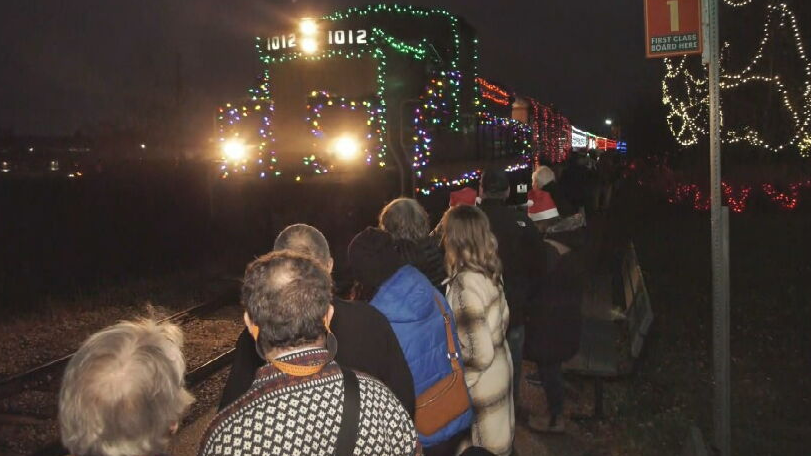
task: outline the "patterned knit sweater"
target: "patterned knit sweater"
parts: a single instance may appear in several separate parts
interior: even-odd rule
[[[466,271],[458,274],[449,282],[447,298],[455,316],[466,380],[474,409],[475,417],[471,430],[472,444],[482,447],[499,456],[505,456],[511,453],[514,434],[514,415],[512,393],[512,378],[513,368],[506,336],[509,319],[509,311],[502,288],[480,273]]]
[[[243,396],[217,414],[205,432],[198,456],[228,455],[233,456],[264,455],[333,455],[342,417],[344,392],[342,374],[336,362],[330,362],[319,373],[304,377],[296,377],[285,374],[269,364],[259,369],[251,389]],[[416,431],[408,414],[393,394],[379,381],[364,374],[358,374],[361,404],[355,455],[419,455]],[[313,349],[285,356],[280,360],[299,365],[316,365],[328,360],[328,351],[321,349]]]

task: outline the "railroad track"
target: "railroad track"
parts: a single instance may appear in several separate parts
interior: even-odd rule
[[[60,380],[65,367],[74,354],[72,354],[49,361],[26,371],[0,380],[0,400],[11,398],[30,390],[43,390],[43,385],[52,384]],[[229,281],[225,289],[210,300],[163,318],[158,322],[171,322],[179,325],[198,319],[202,319],[230,304],[234,304],[237,293],[237,281]],[[205,361],[188,372],[185,377],[187,386],[191,389],[201,384],[231,363],[233,358],[234,350],[232,348]],[[55,420],[56,416],[45,416],[32,413],[14,412],[0,414],[0,424],[13,426],[42,425]],[[58,441],[52,441],[30,454],[40,456],[60,456],[67,453]]]
[[[14,396],[45,381],[51,381],[55,373],[61,373],[73,355],[72,353],[63,357],[49,361],[26,371],[0,380],[0,400]],[[228,287],[227,291],[208,301],[179,312],[159,320],[161,323],[166,322],[181,324],[196,318],[201,318],[208,314],[210,314],[231,302],[234,295],[233,287]]]

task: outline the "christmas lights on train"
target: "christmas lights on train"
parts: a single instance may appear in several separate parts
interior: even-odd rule
[[[567,118],[552,108],[478,75],[478,41],[474,29],[461,18],[442,10],[400,5],[381,4],[341,11],[318,18],[303,18],[293,31],[256,39],[263,71],[243,106],[226,105],[217,116],[224,175],[249,172],[264,176],[290,176],[299,181],[305,173],[322,174],[335,171],[356,172],[359,164],[398,171],[402,187],[422,194],[475,178],[483,165],[496,164],[512,170],[525,169],[539,162],[555,163],[565,160],[573,148],[613,149],[617,143],[573,127]]]

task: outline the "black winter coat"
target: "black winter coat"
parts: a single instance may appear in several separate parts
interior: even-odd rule
[[[395,248],[403,260],[416,268],[426,276],[431,282],[434,287],[444,294],[444,288],[443,283],[447,276],[447,272],[445,267],[444,252],[440,246],[438,240],[433,237],[429,237],[415,243],[408,240],[395,240]]]
[[[480,206],[489,219],[492,231],[498,241],[498,254],[502,264],[505,295],[510,312],[509,329],[525,324],[524,309],[531,304],[533,294],[539,292],[537,282],[544,272],[544,255],[545,249],[539,232],[524,210],[520,211],[506,205],[503,201],[494,199],[484,199]]]
[[[578,212],[578,209],[574,207],[570,201],[565,196],[563,192],[556,182],[552,181],[543,187],[542,190],[550,193],[559,213],[561,217],[568,217]]]
[[[592,192],[596,183],[597,178],[596,173],[590,170],[585,166],[579,164],[573,160],[567,166],[559,180],[559,187],[565,197],[577,208],[586,206],[589,201],[589,196]]]
[[[333,304],[335,310],[330,327],[338,342],[337,362],[342,366],[366,373],[382,381],[394,394],[413,419],[415,408],[415,396],[412,376],[397,339],[386,317],[373,307],[363,302],[349,302],[334,297]],[[240,335],[236,344],[234,361],[223,391],[219,407],[220,411],[247,392],[253,382],[256,370],[267,363],[257,353],[255,341],[246,329]]]
[[[542,365],[552,365],[567,361],[575,355],[579,349],[582,323],[581,304],[585,272],[582,249],[575,249],[559,258],[554,268],[541,278],[541,285],[543,292],[537,295],[528,313],[525,346],[526,358]],[[554,250],[552,246],[546,245],[547,249]]]

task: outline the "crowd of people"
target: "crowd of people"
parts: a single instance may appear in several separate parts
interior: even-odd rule
[[[245,328],[236,341],[235,356],[216,415],[201,439],[198,455],[489,455],[513,455],[516,415],[536,431],[564,432],[561,364],[577,352],[580,334],[579,299],[584,268],[579,253],[586,217],[557,184],[554,170],[541,166],[534,171],[527,204],[518,208],[506,204],[512,187],[505,172],[495,169],[484,171],[478,191],[468,188],[452,193],[450,207],[435,227],[419,201],[399,197],[381,209],[377,226],[364,229],[348,245],[347,260],[355,283],[350,296],[336,296],[331,274],[334,265],[329,242],[315,226],[291,224],[276,236],[272,251],[247,264],[241,292]],[[74,456],[130,456],[166,453],[170,439],[193,399],[184,387],[183,336],[175,325],[145,321],[119,323],[89,338],[70,361],[63,380],[59,404],[59,420],[63,443]],[[539,369],[527,379],[544,387],[549,413],[525,416],[519,399],[523,361],[534,362]]]

